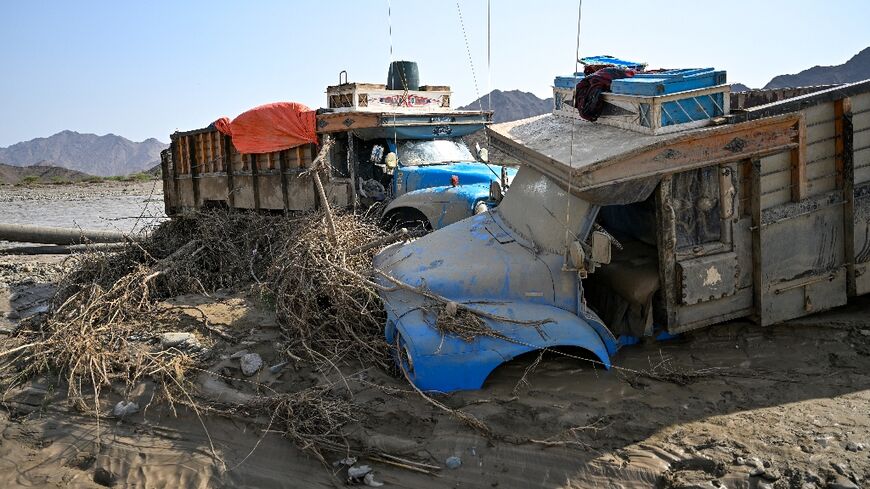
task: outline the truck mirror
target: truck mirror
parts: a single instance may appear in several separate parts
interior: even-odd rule
[[[497,181],[491,181],[489,191],[489,199],[492,201],[497,203],[501,201],[503,197],[503,191],[499,182]]]
[[[585,269],[585,253],[583,247],[581,243],[577,241],[572,241],[569,246],[569,256],[571,264],[574,269],[581,270]]]
[[[611,240],[608,235],[599,231],[595,231],[592,233],[591,254],[591,258],[593,262],[600,264],[609,264],[611,260]]]

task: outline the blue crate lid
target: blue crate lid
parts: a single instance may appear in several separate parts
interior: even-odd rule
[[[624,60],[612,56],[602,55],[600,56],[592,56],[580,58],[580,62],[585,65],[600,64],[610,64],[621,67],[639,70],[646,68],[646,63]]]
[[[611,88],[612,92],[617,94],[651,96],[663,95],[698,89],[711,87],[724,84],[727,80],[726,71],[717,71],[713,68],[693,68],[691,69],[678,69],[655,73],[640,73],[631,78],[619,79],[612,82]]]

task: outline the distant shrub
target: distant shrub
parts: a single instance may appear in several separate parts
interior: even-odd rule
[[[55,176],[51,178],[51,183],[55,185],[67,185],[73,183],[71,180],[59,176]]]
[[[104,179],[103,177],[95,176],[89,176],[83,180],[83,182],[88,183],[101,183],[105,180]]]
[[[29,175],[24,177],[20,180],[19,184],[24,185],[31,185],[39,182],[40,181],[40,177],[35,175]]]

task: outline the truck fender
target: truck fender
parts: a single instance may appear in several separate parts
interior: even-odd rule
[[[539,326],[481,318],[497,335],[479,336],[468,342],[452,334],[443,334],[434,327],[435,321],[433,314],[422,308],[409,309],[399,316],[390,311],[385,333],[388,341],[397,346],[395,358],[421,390],[443,392],[480,389],[487,378],[498,366],[524,353],[562,347],[578,347],[591,352],[593,362],[607,369],[611,366],[610,355],[614,354],[618,347],[616,340],[606,327],[593,315],[581,317],[565,310],[544,304],[519,303],[473,305],[478,309],[494,315],[520,321],[549,320]]]
[[[476,204],[489,196],[489,186],[482,184],[470,184],[454,187],[448,186],[434,187],[417,190],[403,194],[392,201],[384,208],[383,219],[404,209],[413,209],[425,216],[432,229],[438,229],[470,216],[474,215]]]

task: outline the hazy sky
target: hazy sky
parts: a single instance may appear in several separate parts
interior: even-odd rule
[[[153,136],[165,142],[172,131],[203,127],[221,115],[234,116],[255,105],[280,100],[300,101],[313,108],[323,106],[326,86],[337,82],[340,70],[347,70],[351,81],[385,83],[389,54],[387,0],[271,1],[47,1],[3,0],[0,4],[0,147],[67,129],[83,132],[114,133],[139,141]],[[728,70],[729,81],[760,87],[776,74],[793,73],[815,65],[840,64],[870,44],[870,1],[673,0],[660,2],[636,0],[585,0],[582,11],[581,55],[608,54],[670,67],[714,67]],[[452,85],[454,105],[466,104],[492,88],[528,90],[543,98],[550,96],[553,76],[573,72],[578,0],[492,0],[491,79],[486,66],[486,0],[459,0],[478,83],[476,92],[455,1],[392,0],[392,39],[395,59],[418,60],[423,83]]]

